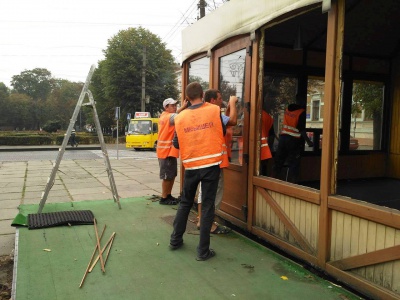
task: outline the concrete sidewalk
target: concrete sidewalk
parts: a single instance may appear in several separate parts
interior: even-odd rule
[[[9,255],[14,250],[15,230],[10,223],[18,213],[18,205],[23,204],[39,204],[53,167],[54,159],[42,160],[13,162],[9,161],[0,162],[0,255]],[[62,160],[54,185],[50,191],[46,203],[72,202],[86,200],[112,200],[112,194],[103,158],[98,159],[78,160]],[[161,181],[159,177],[159,167],[157,158],[128,159],[110,159],[117,190],[120,198],[143,196],[160,195],[161,191]],[[60,146],[35,146],[29,147],[24,146],[21,148],[27,151],[58,149]],[[179,173],[174,184],[173,195],[179,196],[180,177]],[[100,145],[80,145],[77,149],[85,150],[100,149]],[[0,151],[22,151],[15,147],[1,146]],[[116,145],[107,145],[107,149],[116,149]],[[119,145],[120,149],[125,149],[125,145]]]

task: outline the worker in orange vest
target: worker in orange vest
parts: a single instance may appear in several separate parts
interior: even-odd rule
[[[224,125],[229,126],[235,126],[237,123],[237,118],[236,103],[239,99],[235,96],[230,96],[230,98],[226,108],[225,114],[221,115]],[[215,89],[208,89],[204,94],[203,102],[207,102],[216,105],[221,109],[225,107],[225,104],[223,103],[222,96],[220,91]],[[221,170],[218,185],[216,197],[215,202],[215,208],[218,210],[221,204],[223,195],[224,181],[223,170]],[[214,221],[211,228],[211,233],[216,234],[225,234],[231,231],[230,229],[226,227],[221,225]],[[198,217],[197,228],[200,229],[201,223],[201,206],[202,197],[201,184],[199,185],[198,204]],[[225,143],[227,147],[227,151],[228,159],[229,161],[230,146],[231,142],[229,140],[227,143],[228,127],[225,137]]]
[[[297,183],[301,154],[304,148],[304,140],[311,148],[314,144],[308,137],[305,130],[306,120],[305,106],[297,103],[301,103],[298,98],[297,102],[289,105],[284,114],[283,127],[280,135],[278,147],[274,160],[273,173],[273,177],[280,178],[282,169],[285,165],[287,168],[286,176],[283,178],[287,181]]]
[[[260,153],[261,167],[260,174],[266,176],[267,174],[267,164],[268,160],[273,157],[272,156],[271,147],[273,147],[273,143],[275,138],[275,133],[273,125],[273,118],[264,110],[262,111],[261,130],[261,148]]]
[[[159,204],[168,205],[176,205],[179,199],[172,196],[172,190],[177,173],[177,159],[179,156],[179,150],[173,146],[172,142],[175,130],[174,119],[179,112],[187,107],[187,101],[185,101],[178,111],[177,108],[177,101],[171,98],[163,100],[164,111],[159,118],[159,131],[156,151],[159,163],[160,171],[160,178],[162,181],[162,188],[161,199],[159,200]]]
[[[198,185],[201,181],[203,197],[200,236],[199,243],[197,247],[197,255],[196,260],[200,261],[204,261],[215,256],[215,251],[210,248],[210,232],[214,217],[215,209],[215,200],[221,168],[225,167],[229,164],[226,153],[226,148],[224,139],[225,127],[222,121],[219,107],[202,101],[203,95],[203,90],[201,86],[198,82],[192,82],[186,88],[186,96],[191,105],[175,117],[175,127],[176,133],[174,137],[173,143],[176,148],[180,149],[181,161],[185,169],[183,189],[181,199],[173,225],[173,230],[170,240],[170,249],[175,250],[183,246],[183,235],[185,231],[189,214],[193,204]]]

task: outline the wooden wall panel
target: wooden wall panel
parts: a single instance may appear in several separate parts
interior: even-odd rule
[[[307,242],[312,249],[312,253],[317,251],[319,215],[319,206],[312,203],[276,192],[268,191],[269,195],[281,209],[301,235]],[[300,248],[300,243],[290,231],[261,193],[256,190],[255,199],[255,217],[254,224],[270,234],[274,235],[287,242]]]
[[[364,155],[340,155],[338,165],[338,179],[366,178],[379,177],[386,177],[386,164],[388,160],[386,154],[387,153],[369,153]],[[321,162],[321,158],[318,156],[309,156],[301,158],[301,163],[299,181],[309,181],[320,180]],[[397,164],[400,164],[400,153],[397,157]],[[400,174],[400,169],[398,169],[398,170]]]
[[[400,178],[400,58],[395,59],[393,62],[393,68],[392,93],[393,97],[392,98],[391,117],[390,140],[388,166],[388,177]]]
[[[341,266],[334,261],[336,261],[357,256],[368,253],[372,255],[374,251],[385,249],[400,245],[400,230],[371,221],[370,221],[338,211],[332,211],[332,223],[330,263],[335,266]],[[391,260],[369,265],[370,260],[365,259],[365,265],[348,271],[362,277],[371,282],[378,285],[400,294],[400,259]]]
[[[386,166],[387,158],[386,153],[372,153],[365,155],[339,156],[338,167],[338,171],[337,178],[340,179],[365,178],[382,177],[386,177]]]

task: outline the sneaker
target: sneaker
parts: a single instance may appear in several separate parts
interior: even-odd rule
[[[181,201],[180,196],[177,198],[176,198],[171,195],[169,195],[167,199],[169,199],[176,202],[177,203],[179,203]]]
[[[215,256],[216,254],[216,253],[213,249],[209,249],[209,250],[208,254],[204,257],[201,257],[197,256],[196,259],[198,261],[205,261]]]
[[[169,247],[171,250],[176,250],[182,247],[183,245],[183,241],[175,245],[171,244],[170,243]]]
[[[161,198],[159,202],[159,204],[166,205],[177,205],[177,202],[176,201],[169,198]]]

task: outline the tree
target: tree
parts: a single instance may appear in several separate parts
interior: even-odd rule
[[[7,109],[9,102],[9,98],[10,92],[8,88],[4,83],[0,82],[0,126],[7,126],[9,125],[8,120],[8,114]]]
[[[380,149],[381,135],[382,118],[383,100],[384,87],[382,83],[372,82],[354,82],[353,87],[353,92],[352,113],[360,112],[360,108],[365,110],[365,118],[368,119],[373,120],[373,149]]]
[[[121,116],[125,116],[128,112],[133,113],[141,110],[142,76],[143,53],[146,48],[146,93],[151,99],[149,104],[146,104],[146,111],[150,111],[153,116],[162,110],[162,104],[163,100],[170,97],[174,98],[178,97],[177,83],[174,69],[175,63],[171,51],[166,49],[165,45],[158,36],[141,27],[122,30],[108,41],[108,46],[104,53],[106,58],[99,63],[99,67],[92,79],[92,91],[98,104],[99,110],[102,113],[101,118],[107,116],[108,122],[112,121],[114,107],[118,106],[121,107]],[[103,119],[102,123],[107,124]],[[104,110],[108,110],[106,115]]]
[[[52,90],[54,81],[51,75],[51,72],[46,69],[36,68],[32,70],[27,70],[23,71],[20,75],[14,75],[12,78],[11,84],[13,88],[13,92],[28,95],[33,101],[34,106],[32,111],[36,129],[40,129],[40,125],[43,121],[44,114],[43,112],[44,102],[47,98]]]
[[[27,70],[23,71],[20,75],[13,75],[11,83],[14,91],[19,93],[28,95],[35,101],[42,100],[46,100],[52,89],[53,88],[54,80],[52,79],[51,72],[46,69],[36,68],[32,70]]]
[[[33,106],[34,104],[29,96],[25,94],[16,93],[12,93],[10,96],[9,104],[7,108],[8,116],[8,121],[10,125],[12,125],[15,130],[30,129],[34,128],[35,121],[32,114]]]
[[[46,113],[47,118],[46,121],[53,120],[57,120],[59,123],[62,129],[66,129],[68,126],[74,110],[78,101],[83,85],[82,83],[71,82],[67,80],[60,79],[56,79],[53,89],[45,102],[45,106],[44,110]],[[76,121],[80,126],[81,121],[85,122],[85,118],[82,119],[80,115],[79,117],[81,118]]]

